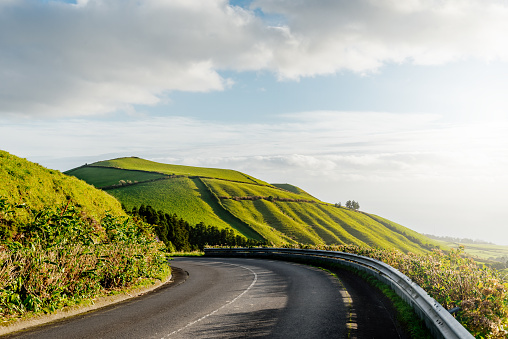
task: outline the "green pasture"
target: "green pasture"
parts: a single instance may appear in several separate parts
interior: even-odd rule
[[[151,206],[156,210],[161,210],[169,214],[175,214],[188,222],[192,225],[202,222],[207,225],[216,226],[222,229],[230,226],[237,231],[237,234],[242,234],[250,238],[261,240],[261,237],[250,229],[245,223],[235,218],[221,206],[218,205],[218,202],[198,179],[190,179],[186,177],[182,177],[152,182],[141,183],[134,185],[121,187],[109,190],[107,191],[124,204],[129,209],[142,205]]]
[[[508,262],[508,246],[499,245],[491,244],[462,244],[454,242],[449,242],[439,241],[435,240],[440,243],[441,243],[445,246],[451,248],[457,248],[461,245],[464,246],[465,252],[469,255],[475,258],[486,260]]]
[[[285,190],[292,192],[301,196],[305,199],[310,200],[319,200],[314,197],[305,191],[298,187],[290,184],[284,183],[286,184],[272,184],[272,186]]]
[[[237,171],[224,169],[195,167],[191,166],[165,164],[133,157],[122,158],[98,162],[91,164],[94,166],[99,166],[110,167],[134,170],[140,170],[152,172],[156,172],[170,175],[174,174],[177,175],[192,176],[209,177],[235,181],[266,185],[267,183]]]
[[[210,179],[202,179],[205,183],[217,196],[230,197],[253,197],[257,196],[266,197],[272,196],[273,198],[296,199],[310,200],[319,202],[319,200],[307,194],[298,194],[293,192],[275,188],[270,186],[264,186],[241,183],[231,182],[222,180]]]
[[[443,245],[441,242],[431,239],[419,233],[401,225],[389,220],[373,214],[363,213],[367,216],[371,218],[375,221],[381,224],[397,233],[402,235],[413,242],[418,244],[423,247],[428,249],[433,248],[437,248],[448,249],[448,247]]]
[[[223,200],[222,204],[229,212],[245,222],[255,231],[263,236],[267,241],[272,243],[276,246],[289,243],[296,243],[296,241],[271,225],[266,221],[269,216],[263,214],[263,212],[254,206],[254,201],[245,201]],[[258,203],[262,201],[259,199]]]
[[[120,169],[107,167],[100,167],[102,168],[94,167],[84,166],[65,172],[65,174],[77,177],[98,188],[119,184],[120,180],[127,182],[140,182],[162,178],[167,176],[162,174]]]
[[[405,252],[412,252],[421,253],[427,251],[424,247],[410,239],[405,235],[387,227],[363,213],[354,211],[344,208],[339,208],[332,206],[324,206],[322,205],[318,207],[332,219],[335,223],[341,227],[347,232],[363,243],[373,247],[386,248],[395,248]]]
[[[428,250],[422,243],[415,242],[413,238],[409,237],[410,231],[399,225],[400,229],[386,227],[383,223],[377,221],[365,214],[330,205],[300,202],[290,202],[259,200],[252,201],[248,200],[237,201],[228,199],[222,201],[223,206],[233,214],[247,223],[267,239],[277,244],[294,242],[314,245],[325,244],[350,244],[383,248],[395,248],[405,252],[423,253]]]
[[[8,203],[15,205],[24,204],[25,208],[19,208],[15,210],[20,222],[24,222],[28,218],[27,209],[39,210],[44,208],[64,205],[70,202],[88,215],[97,218],[103,217],[108,212],[115,215],[125,215],[118,201],[105,192],[96,189],[83,181],[71,176],[67,176],[58,171],[48,169],[36,164],[10,154],[4,151],[0,151],[0,197],[4,197]]]
[[[319,245],[324,244],[350,244],[383,248],[395,248],[405,252],[423,253],[439,245],[438,243],[402,226],[383,218],[365,213],[337,207],[322,202],[298,187],[288,184],[279,184],[271,185],[236,171],[163,164],[132,157],[109,160],[92,164],[104,168],[82,167],[69,172],[97,185],[110,185],[121,180],[139,181],[137,184],[107,190],[129,208],[143,204],[152,206],[154,209],[176,214],[191,224],[202,222],[222,228],[229,225],[239,233],[249,238],[260,240],[263,238],[277,245],[296,243]],[[140,182],[172,174],[185,176],[184,177],[148,182]],[[235,201],[240,197],[263,197],[264,199]],[[127,170],[151,171],[145,173]],[[277,199],[289,199],[295,201],[281,201]]]
[[[206,200],[202,199],[201,193],[192,179],[185,177],[171,179],[144,183],[112,189],[107,191],[120,201],[129,209],[142,205],[151,206],[156,210],[161,210],[170,214],[174,213],[191,224],[196,224],[202,221],[208,225],[214,225],[220,227],[225,227],[226,223],[217,216],[210,207]]]

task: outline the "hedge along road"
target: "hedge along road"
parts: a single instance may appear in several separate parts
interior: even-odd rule
[[[341,338],[408,338],[397,325],[388,301],[362,280],[346,271],[341,271],[339,279],[318,268],[288,262],[256,259],[214,258],[176,258],[172,263],[175,281],[162,288],[143,296],[93,312],[10,335],[16,338],[165,338]]]

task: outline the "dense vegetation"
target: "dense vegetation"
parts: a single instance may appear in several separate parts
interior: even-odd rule
[[[370,257],[384,262],[404,273],[447,309],[451,309],[458,306],[462,309],[455,314],[458,321],[462,323],[476,338],[506,338],[508,334],[508,280],[498,271],[477,263],[471,258],[464,256],[463,247],[446,253],[436,250],[426,254],[405,253],[395,250],[350,245],[334,246],[299,246],[302,247],[347,252]]]
[[[152,226],[128,217],[117,200],[105,192],[95,188],[82,181],[12,155],[0,150],[0,316],[4,322],[31,312],[48,312],[119,289],[162,278],[169,273],[164,244],[156,239]]]
[[[202,222],[192,226],[186,221],[180,218],[175,214],[171,215],[160,210],[156,211],[150,206],[141,205],[139,208],[134,208],[128,213],[139,218],[148,223],[154,225],[157,234],[160,240],[164,242],[170,252],[179,251],[187,252],[197,250],[203,251],[206,245],[213,246],[233,246],[248,247],[262,245],[259,241],[248,239],[240,235],[236,235],[233,229],[219,229],[218,227],[206,225]]]
[[[15,207],[4,198],[0,197],[0,229],[16,225],[16,233],[4,233],[0,240],[0,316],[4,322],[11,318],[22,316],[28,312],[50,312],[108,292],[120,288],[127,287],[147,279],[162,279],[169,271],[164,244],[155,238],[151,226],[127,217],[116,217],[109,214],[97,219],[79,210],[69,202],[56,208],[48,207],[38,210],[22,206]],[[27,221],[21,222],[17,217],[19,209],[23,209],[29,217]]]
[[[236,235],[241,235],[254,240],[265,241],[276,246],[287,244],[305,243],[310,244],[350,244],[388,248],[394,247],[405,252],[423,253],[437,247],[438,243],[402,226],[376,216],[357,211],[358,205],[348,208],[322,202],[299,188],[288,184],[278,184],[270,185],[260,180],[236,171],[162,164],[137,158],[121,158],[96,163],[66,172],[93,183],[110,184],[131,181],[132,184],[108,188],[107,192],[119,199],[129,210],[142,204],[171,215],[175,213],[190,224],[195,225],[201,222],[227,230],[232,227]],[[148,174],[167,176],[159,180],[147,179]]]

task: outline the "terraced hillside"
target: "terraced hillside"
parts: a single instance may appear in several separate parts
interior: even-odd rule
[[[295,186],[287,184],[270,184],[241,172],[230,170],[163,164],[132,157],[109,160],[86,165],[66,172],[66,174],[78,177],[118,198],[128,208],[138,207],[142,204],[170,213],[175,213],[192,224],[200,222],[224,228],[230,225],[239,233],[253,239],[260,240],[264,239],[276,245],[291,243],[318,244],[355,244],[386,248],[397,248],[403,251],[421,252],[437,246],[436,242],[407,228],[375,215],[339,207],[323,202]]]

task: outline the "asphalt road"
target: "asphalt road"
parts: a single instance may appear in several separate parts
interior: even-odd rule
[[[322,270],[308,266],[280,261],[249,259],[200,258],[177,258],[172,263],[175,281],[164,287],[141,297],[68,319],[9,336],[13,338],[160,338],[347,338],[406,338],[394,320],[393,312],[386,300],[361,280],[346,271],[340,272],[339,279]]]

